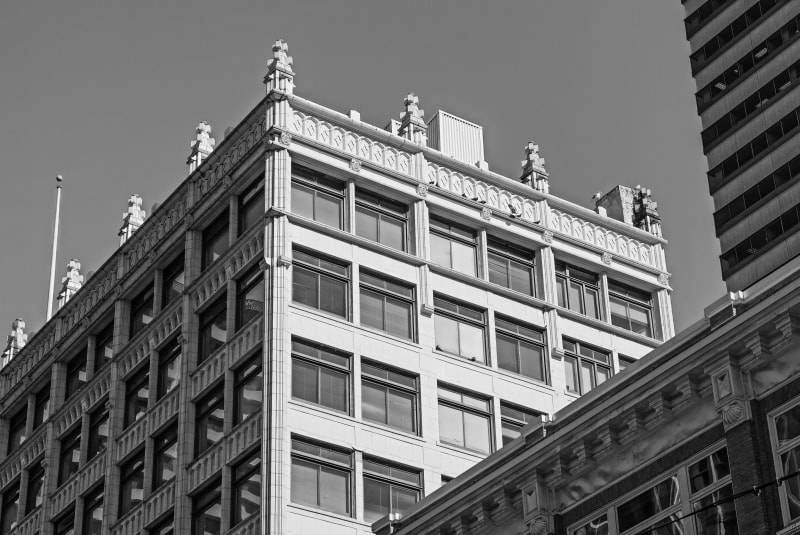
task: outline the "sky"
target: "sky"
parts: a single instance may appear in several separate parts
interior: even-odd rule
[[[490,169],[510,177],[519,177],[524,144],[535,139],[548,166],[551,193],[590,208],[592,194],[621,185],[650,187],[663,221],[676,327],[679,331],[702,317],[703,308],[724,293],[699,132],[681,3],[677,0],[429,0],[153,1],[75,0],[68,2],[28,0],[0,2],[0,223],[0,341],[17,316],[26,320],[28,332],[41,328],[45,318],[55,202],[55,175],[64,176],[56,275],[58,284],[71,257],[80,260],[83,274],[98,268],[118,246],[117,235],[130,194],[140,194],[147,213],[186,178],[189,147],[198,121],[208,121],[218,142],[227,127],[236,125],[265,94],[263,79],[275,39],[285,39],[293,56],[297,94],[342,112],[359,110],[363,121],[382,127],[401,112],[404,95],[413,91],[430,118],[439,108],[483,126]]]

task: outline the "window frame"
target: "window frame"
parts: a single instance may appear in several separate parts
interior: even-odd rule
[[[153,282],[152,282],[130,299],[130,309],[129,340],[134,338],[137,334],[141,332],[154,320],[155,316],[154,299],[155,295]],[[145,319],[149,316],[149,320]]]
[[[211,303],[198,313],[198,341],[197,366],[205,362],[228,341],[228,319],[227,292],[223,292],[211,302]],[[213,330],[215,327],[219,329],[218,323],[220,319],[224,320],[225,326],[224,335],[225,339],[221,341],[213,337]]]
[[[181,369],[183,358],[183,349],[182,345],[179,341],[180,333],[162,345],[158,352],[158,360],[156,392],[156,400],[160,400],[173,390],[178,387],[180,383]],[[177,365],[176,376],[174,381],[170,380],[169,370],[172,369],[172,365]]]
[[[171,304],[175,300],[180,299],[185,288],[185,257],[183,252],[162,270],[162,295],[161,308],[162,310]],[[181,289],[179,292],[172,287],[179,284]],[[172,296],[173,291],[178,295]]]
[[[536,252],[499,238],[492,236],[487,236],[487,278],[492,284],[497,284],[510,290],[524,294],[532,297],[536,297]],[[511,270],[512,264],[517,264],[525,268],[529,276],[530,292],[521,291],[512,287]],[[506,283],[499,282],[492,279],[492,256],[497,258],[496,262],[502,260],[505,264],[506,271],[505,273]],[[530,254],[530,258],[525,257]]]
[[[292,337],[292,388],[291,399],[298,401],[315,405],[342,414],[352,416],[352,388],[353,356],[341,350],[298,337]],[[343,399],[346,409],[342,410],[322,403],[322,382],[321,378],[323,371],[336,374],[344,378],[345,390]],[[316,393],[317,401],[306,399],[295,394],[296,363],[300,363],[307,367],[316,366]],[[339,359],[346,362],[346,366],[335,361]]]
[[[547,352],[546,331],[537,327],[523,323],[501,315],[495,314],[495,337],[497,356],[497,368],[548,384],[550,383],[548,369],[549,358]],[[522,358],[520,347],[521,342],[540,348],[540,359],[539,364],[542,374],[541,378],[523,373]],[[516,345],[516,352],[517,370],[510,369],[501,365],[501,353],[499,340],[501,336],[514,341]],[[539,338],[532,336],[533,333],[538,334]],[[517,327],[512,331],[511,326]]]
[[[28,469],[28,481],[26,491],[26,498],[25,517],[44,503],[45,477],[45,471],[40,460],[31,465]],[[38,492],[33,493],[37,486],[31,483],[38,479],[39,483]],[[35,504],[38,497],[39,503]]]
[[[123,429],[127,428],[134,423],[145,416],[150,405],[150,369],[149,359],[125,379],[125,398],[123,420]],[[147,395],[143,398],[141,395],[143,391]],[[144,405],[142,408],[142,401],[144,401]]]
[[[303,248],[293,247],[292,274],[292,303],[310,309],[349,321],[350,317],[350,293],[352,266],[340,260]],[[343,314],[322,308],[322,296],[321,285],[322,277],[326,277],[341,287],[344,298],[343,309]],[[302,270],[316,277],[316,306],[297,299],[296,292],[298,285],[297,270]],[[341,267],[344,273],[339,273],[323,266],[323,264]],[[312,263],[311,259],[316,260],[316,264]]]
[[[416,288],[414,284],[381,275],[368,269],[361,269],[359,273],[360,320],[361,325],[373,329],[379,330],[389,335],[414,342],[416,338]],[[408,308],[408,336],[390,331],[390,322],[387,316],[387,303],[390,299]],[[365,323],[364,305],[364,292],[369,292],[378,296],[381,300],[381,319],[382,327]],[[401,288],[408,291],[407,296],[391,287]],[[379,286],[378,282],[384,283]]]
[[[474,230],[462,225],[448,221],[443,218],[432,215],[429,218],[429,231],[431,239],[431,262],[437,265],[474,277],[478,277],[478,233]],[[452,246],[454,242],[472,250],[472,270],[465,271],[454,266],[453,251]],[[439,250],[433,244],[433,236],[449,242],[448,256],[449,260],[449,264],[444,264],[439,262],[442,258],[433,259],[434,252]],[[464,235],[466,234],[471,235],[471,238]]]
[[[103,522],[102,519],[105,505],[104,500],[104,485],[101,483],[88,494],[84,496],[83,511],[83,521],[82,525],[83,533],[87,535],[101,535]],[[88,530],[93,515],[91,514],[99,508],[100,512],[101,522],[100,531],[93,532]]]
[[[192,501],[191,512],[192,510],[191,531],[192,534],[206,533],[204,529],[201,533],[198,529],[200,519],[205,517],[204,515],[215,506],[219,505],[219,520],[221,525],[224,514],[222,503],[221,486],[221,482],[218,478],[212,481],[196,494],[192,496]],[[219,535],[223,534],[220,530]]]
[[[492,399],[471,393],[458,388],[439,383],[437,387],[437,409],[439,413],[439,442],[445,445],[488,456],[496,450],[494,431]],[[486,431],[489,451],[485,451],[467,446],[466,426],[463,421],[463,415],[466,413],[485,418],[487,425]],[[461,428],[463,445],[449,442],[442,437],[441,410],[442,405],[462,412],[462,423]],[[464,401],[464,397],[485,403],[485,409],[481,409]],[[442,396],[442,390],[461,397],[461,402]]]
[[[0,529],[3,530],[2,533],[8,533],[10,530],[19,525],[17,521],[19,517],[19,511],[21,503],[20,482],[20,478],[18,477],[4,488],[2,492],[2,497],[0,500]],[[7,520],[6,516],[11,512],[7,510],[13,507],[13,519],[10,520],[10,524],[7,524]]]
[[[75,530],[74,522],[75,516],[75,508],[74,503],[69,509],[52,521],[54,525],[54,535],[75,535]]]
[[[92,459],[101,452],[107,448],[108,438],[109,438],[110,420],[109,412],[104,403],[89,414],[89,425],[87,451],[87,462]],[[103,440],[99,439],[102,437],[100,431],[105,423],[106,429],[106,433]]]
[[[65,400],[68,399],[81,389],[88,381],[87,368],[88,359],[87,349],[85,346],[73,356],[67,363],[67,367],[65,387]]]
[[[361,237],[388,247],[408,253],[409,245],[408,218],[409,207],[403,203],[388,199],[372,192],[356,187],[355,198],[355,234]],[[382,223],[386,219],[399,222],[402,235],[400,249],[381,240]],[[376,239],[374,240],[363,233],[358,222],[359,213],[368,213],[375,214],[376,232]]]
[[[259,219],[263,220],[263,216],[266,211],[265,208],[265,181],[263,176],[250,185],[238,195],[237,202],[238,207],[237,218],[237,236],[241,236],[256,225]],[[258,212],[258,205],[260,200],[261,210],[261,218],[257,217],[248,225],[247,217]]]
[[[393,490],[397,489],[416,492],[416,503],[420,501],[424,495],[423,470],[408,467],[386,460],[370,456],[364,456],[362,466],[362,482],[364,489],[364,522],[372,523],[389,514],[398,513],[402,514],[404,510],[394,510]],[[388,506],[388,511],[375,518],[367,518],[367,484],[368,480],[388,486],[389,501]],[[417,479],[416,484],[395,475],[396,471],[415,475]],[[386,468],[386,474],[373,469],[370,465],[380,466]]]
[[[439,294],[434,294],[434,331],[435,349],[446,354],[455,356],[468,361],[489,365],[489,357],[487,349],[487,325],[488,311]],[[480,359],[462,354],[461,333],[461,323],[480,330],[482,338],[482,354]],[[456,331],[458,338],[457,343],[459,348],[457,352],[450,351],[441,347],[436,336],[437,331],[441,333],[442,329],[437,330],[435,326],[437,316],[457,323]],[[462,309],[481,316],[481,320],[462,313]],[[451,308],[445,308],[445,304]]]
[[[305,189],[307,193],[311,193],[312,202],[311,215],[300,213],[297,209],[296,203],[292,202],[292,212],[300,216],[340,230],[345,230],[347,185],[346,183],[328,175],[302,166],[292,165],[291,178],[291,193],[292,201],[295,201],[295,188]],[[318,213],[317,200],[320,194],[325,195],[338,202],[339,220],[336,226],[331,225],[323,220]]]
[[[244,522],[259,512],[257,511],[247,516],[242,516],[242,503],[241,492],[250,484],[257,478],[258,497],[261,498],[261,491],[263,487],[261,479],[261,459],[259,450],[254,450],[245,458],[237,463],[232,467],[231,482],[231,495],[230,528],[234,527]],[[249,464],[256,460],[255,464]],[[260,510],[260,502],[258,506]]]
[[[421,435],[419,389],[419,376],[415,374],[376,362],[362,358],[361,362],[362,414],[362,419],[371,423],[419,436]],[[412,403],[411,416],[411,430],[390,424],[390,391],[395,391],[410,398]],[[380,389],[385,392],[384,405],[385,423],[365,416],[364,406],[365,394],[364,396],[365,384],[369,384],[374,389]],[[412,387],[392,379],[392,375],[405,377],[414,383]],[[386,371],[386,376],[382,377],[375,373],[368,370],[370,369]]]
[[[294,504],[352,518],[355,516],[354,497],[354,491],[353,487],[355,476],[353,451],[295,436],[291,437],[291,472],[294,468],[297,460],[307,466],[313,465],[317,468],[316,491],[316,505],[295,500],[295,493],[296,486],[292,480],[290,495],[290,501]],[[324,508],[321,502],[321,493],[320,476],[324,469],[337,472],[345,476],[345,502],[346,509],[344,513]],[[336,460],[336,456],[347,456],[348,464]],[[306,449],[297,449],[301,445]],[[318,453],[311,452],[316,448]]]
[[[122,517],[144,501],[145,456],[144,447],[135,453],[127,457],[120,465],[120,473],[118,517]],[[137,502],[132,493],[137,490],[141,490],[142,496]],[[140,478],[139,487],[127,487],[128,484],[135,483],[138,478]]]
[[[114,325],[112,321],[95,334],[94,363],[94,371],[93,375],[95,375],[113,360],[113,347]],[[106,355],[106,349],[108,349],[108,355]]]
[[[80,456],[81,428],[80,424],[70,429],[59,438],[59,462],[57,484],[57,488],[62,485],[80,470],[81,462]],[[69,463],[65,462],[69,457]],[[75,458],[77,451],[77,461]]]
[[[263,378],[262,351],[258,350],[256,354],[234,370],[234,404],[233,414],[234,418],[233,425],[236,426],[262,409],[256,409],[246,415],[243,414],[244,401],[241,395],[246,391],[244,387],[250,384],[253,380],[262,387],[260,389],[262,399],[260,406],[263,406],[264,397],[263,382]]]
[[[178,444],[177,435],[178,429],[177,420],[165,426],[163,430],[153,438],[152,488],[157,489],[175,478],[177,470],[177,453]],[[173,473],[171,477],[164,478],[165,467],[171,458],[173,465]],[[174,449],[174,453],[170,456],[170,450]]]
[[[611,324],[629,331],[633,333],[655,339],[657,333],[653,302],[654,300],[652,293],[635,287],[609,279],[608,281],[609,311],[609,320]],[[632,306],[642,308],[647,317],[647,329],[645,333],[634,331],[630,311]],[[612,304],[615,299],[619,305],[624,306],[627,314],[625,319],[628,323],[628,327],[614,323],[614,318],[621,318],[621,316],[615,315]],[[648,300],[643,300],[644,295],[650,296]]]
[[[8,418],[8,439],[6,451],[8,456],[19,449],[23,443],[27,440],[28,436],[27,429],[27,418],[28,406],[26,404]]]
[[[545,414],[538,411],[501,400],[500,405],[501,435],[502,443],[502,447],[521,435],[521,430],[529,424],[537,421],[541,421],[541,417]],[[518,431],[517,437],[506,440],[506,429],[511,429]],[[512,411],[520,415],[513,414]]]
[[[51,397],[50,392],[50,384],[49,382],[36,393],[34,409],[33,424],[33,429],[37,429],[49,419],[50,413],[50,401]]]
[[[212,447],[224,437],[224,392],[223,385],[219,384],[208,393],[195,402],[195,459],[200,457],[203,453]],[[210,442],[208,436],[208,423],[217,411],[221,411],[221,416],[219,417],[220,429],[220,437],[218,441]],[[204,432],[201,436],[201,423]]]
[[[612,351],[608,350],[567,337],[562,337],[562,345],[564,349],[564,359],[565,373],[569,376],[568,360],[574,361],[576,365],[572,366],[574,381],[578,386],[578,392],[569,389],[569,380],[567,383],[567,392],[579,395],[583,395],[596,388],[614,376],[613,359],[613,355]],[[592,387],[587,390],[583,384],[583,378],[581,372],[584,364],[590,365],[592,370]],[[597,380],[597,372],[598,366],[603,369],[608,371],[608,377],[599,383]],[[606,355],[607,361],[605,362],[593,356],[596,353]],[[581,352],[585,350],[587,352],[591,351],[592,355]],[[569,350],[568,345],[574,346]]]
[[[264,271],[257,265],[251,268],[241,277],[236,280],[236,300],[235,325],[234,333],[238,331],[256,317],[263,316],[266,302],[266,284]],[[244,318],[247,311],[247,295],[258,286],[262,286],[261,296],[263,301],[260,301],[262,308],[260,312],[255,312],[252,317],[246,320]]]
[[[230,216],[229,211],[227,208],[202,230],[201,241],[201,271],[205,271],[210,266],[217,260],[224,255],[226,251],[230,248]],[[214,258],[214,254],[218,255]],[[222,248],[217,249],[218,246]]]
[[[603,295],[600,286],[600,276],[588,270],[575,266],[563,261],[556,260],[555,264],[556,280],[556,286],[558,306],[571,311],[597,320],[604,321],[602,301]],[[587,290],[594,290],[596,298],[596,315],[587,314]],[[580,302],[576,304],[570,303],[570,288],[573,284],[580,287]],[[589,282],[588,278],[593,278],[595,282]]]
[[[770,411],[768,411],[767,416],[770,444],[776,476],[780,478],[786,475],[781,462],[781,456],[799,448],[800,448],[800,433],[796,436],[787,440],[785,444],[780,444],[777,425],[778,419],[785,414],[789,414],[792,410],[797,410],[800,405],[800,397],[796,397]],[[778,486],[779,500],[783,524],[788,526],[792,522],[800,520],[800,513],[796,516],[792,517],[789,507],[789,501],[786,489],[791,479],[800,480],[800,475],[793,478],[785,480],[783,484]]]

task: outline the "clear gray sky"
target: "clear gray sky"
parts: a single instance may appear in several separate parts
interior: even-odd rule
[[[701,317],[703,307],[723,293],[699,131],[683,26],[683,9],[679,0],[422,0],[158,1],[25,1],[0,1],[0,335],[3,341],[15,316],[24,318],[32,330],[44,323],[57,173],[65,176],[57,280],[71,257],[80,259],[84,273],[97,268],[113,252],[128,196],[140,193],[148,212],[187,176],[188,145],[198,121],[209,121],[219,141],[226,127],[235,125],[266,93],[262,82],[273,41],[287,39],[294,61],[298,94],[343,112],[356,108],[365,121],[382,127],[402,110],[402,98],[412,90],[429,116],[441,108],[484,126],[490,169],[516,178],[526,141],[535,139],[551,174],[551,192],[588,207],[591,195],[619,184],[650,186],[663,217],[677,328],[683,328]]]

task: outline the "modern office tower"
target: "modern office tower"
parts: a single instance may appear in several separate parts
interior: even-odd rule
[[[800,0],[682,0],[687,14],[685,25],[691,51],[691,69],[697,86],[696,103],[702,126],[702,143],[708,162],[708,184],[714,203],[714,225],[720,242],[722,275],[730,291],[742,290],[800,253],[800,205],[800,89],[797,84],[800,73]]]
[[[527,145],[520,177],[504,177],[490,171],[483,160],[482,127],[441,111],[426,125],[415,96],[407,96],[401,120],[380,129],[295,95],[293,67],[284,42],[277,42],[266,74],[266,97],[218,144],[202,122],[189,159],[189,176],[146,218],[138,196],[131,197],[116,251],[12,357],[0,375],[0,532],[29,535],[242,534],[369,533],[373,520],[404,509],[517,436],[525,424],[564,407],[673,335],[668,278],[659,218],[647,190],[618,187],[599,200],[596,212],[547,194],[549,178],[535,143]]]

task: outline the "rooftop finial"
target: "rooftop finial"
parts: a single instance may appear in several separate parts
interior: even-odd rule
[[[424,121],[424,110],[419,108],[419,99],[414,93],[409,93],[404,99],[405,111],[401,113],[401,120],[399,130],[399,135],[422,145],[427,145],[427,126]]]
[[[210,136],[211,130],[211,126],[205,121],[201,121],[196,128],[195,139],[189,143],[191,150],[187,163],[189,166],[190,173],[195,171],[199,166],[210,154],[215,149],[216,140]]]
[[[538,191],[545,193],[549,193],[549,176],[545,168],[545,160],[539,153],[539,145],[533,141],[529,141],[524,148],[526,159],[521,161],[521,165],[523,173],[521,181],[526,183],[530,183],[532,187]]]
[[[142,208],[142,199],[138,194],[134,194],[129,198],[127,211],[123,215],[123,224],[118,234],[120,238],[120,246],[127,241],[131,236],[143,223],[147,213]]]
[[[68,264],[66,274],[62,279],[62,289],[57,296],[59,308],[63,307],[70,298],[81,288],[84,281],[84,276],[80,273],[81,263],[76,259],[72,259]]]
[[[288,55],[288,44],[282,39],[278,39],[272,47],[272,58],[268,65],[268,70],[264,82],[267,86],[267,92],[275,90],[281,91],[287,94],[292,94],[294,87],[293,79],[294,75],[293,67],[293,58]]]

